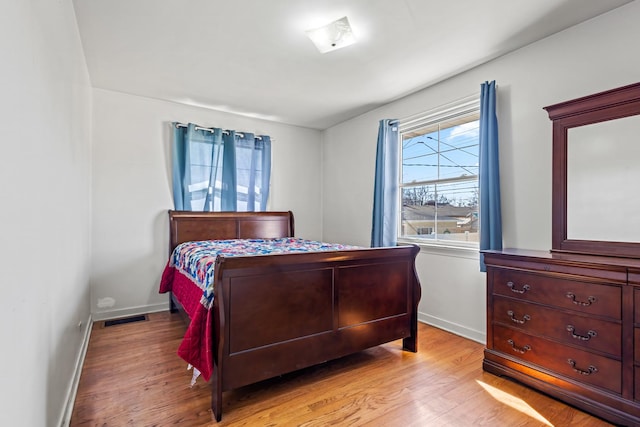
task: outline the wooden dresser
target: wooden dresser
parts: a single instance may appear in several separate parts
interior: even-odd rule
[[[521,250],[483,251],[487,268],[487,344],[483,365],[485,371],[510,377],[577,407],[620,425],[640,426],[640,225],[640,207],[636,195],[640,159],[637,150],[640,127],[640,82],[545,107],[552,122],[552,222],[550,251],[525,251]],[[616,152],[613,158],[604,161],[602,152]],[[624,174],[625,180],[612,180]]]
[[[483,365],[485,371],[511,377],[559,399],[617,424],[626,425],[640,425],[640,259],[516,250],[484,252],[487,268],[487,344]]]

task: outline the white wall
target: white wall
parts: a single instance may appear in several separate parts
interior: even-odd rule
[[[272,180],[269,209],[294,211],[296,236],[312,239],[320,239],[322,235],[321,208],[321,135],[319,131],[286,125],[195,107],[99,89],[93,91],[93,200],[91,308],[95,320],[168,308],[168,296],[157,294],[160,276],[168,257],[168,221],[167,210],[173,208],[171,188],[170,145],[172,130],[170,125],[171,121],[192,122],[205,126],[267,134],[272,137]],[[114,306],[99,307],[98,302],[112,297]]]
[[[640,2],[636,1],[592,20],[552,36],[407,97],[326,130],[324,134],[323,203],[324,240],[369,245],[376,142],[378,121],[384,118],[401,118],[413,115],[478,92],[481,82],[495,79],[498,86],[498,118],[499,122],[503,227],[505,247],[549,250],[551,242],[551,124],[543,107],[548,105],[635,82],[639,80],[640,60],[633,47],[640,38]],[[423,296],[420,305],[420,319],[480,341],[485,340],[485,277],[477,269],[477,255],[470,257],[462,253],[447,257],[424,251],[418,256],[417,266],[423,289]]]
[[[60,423],[89,320],[90,196],[90,125],[91,89],[71,0],[37,1],[10,0],[3,2],[0,17],[0,51],[2,58],[0,69],[0,205],[0,222],[3,226],[0,250],[0,268],[2,272],[2,308],[0,312],[0,341],[3,345],[0,360],[0,426],[56,426]]]

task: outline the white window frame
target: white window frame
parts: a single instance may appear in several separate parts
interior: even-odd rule
[[[397,209],[398,214],[396,234],[399,242],[413,243],[418,244],[424,249],[432,250],[436,253],[443,253],[443,249],[452,254],[462,251],[476,255],[479,250],[479,244],[476,242],[459,242],[447,240],[436,240],[420,238],[416,238],[402,235],[402,214],[403,188],[407,186],[403,182],[402,166],[403,160],[402,147],[403,133],[408,133],[423,128],[435,125],[439,123],[476,113],[479,115],[480,107],[480,94],[478,93],[444,105],[422,113],[399,120],[399,135],[401,143],[399,145],[399,165],[400,171],[399,175]]]

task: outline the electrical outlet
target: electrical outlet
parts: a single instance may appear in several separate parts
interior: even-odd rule
[[[102,298],[99,298],[97,302],[97,307],[100,308],[110,308],[114,306],[116,302],[114,298],[110,297],[106,297]]]

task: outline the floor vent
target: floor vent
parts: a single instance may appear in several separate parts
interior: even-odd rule
[[[106,327],[118,325],[135,322],[144,321],[148,320],[147,316],[145,315],[139,315],[135,316],[110,320],[104,321],[104,327]]]

